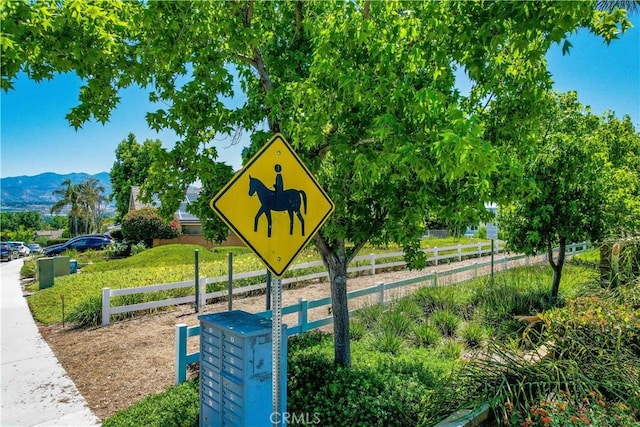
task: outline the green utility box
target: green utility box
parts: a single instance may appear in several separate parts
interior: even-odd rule
[[[43,289],[51,287],[54,285],[54,258],[47,257],[43,258],[39,258],[37,261],[37,272],[39,283],[39,289]]]
[[[62,276],[70,274],[70,264],[71,258],[68,256],[57,256],[53,258],[54,266],[54,277]]]

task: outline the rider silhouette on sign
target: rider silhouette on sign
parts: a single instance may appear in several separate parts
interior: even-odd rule
[[[282,168],[280,164],[276,164],[275,166],[276,176],[276,180],[274,185],[276,196],[276,197],[284,191],[283,185],[283,181],[282,176],[280,172],[282,171]]]
[[[256,192],[261,205],[254,219],[254,232],[258,231],[258,223],[261,216],[265,214],[267,221],[267,236],[271,238],[272,226],[272,222],[271,211],[287,211],[289,216],[290,221],[289,234],[293,236],[294,222],[294,213],[301,225],[301,236],[305,235],[304,219],[301,209],[302,207],[305,215],[307,208],[307,201],[306,194],[303,190],[291,189],[284,191],[283,180],[281,173],[282,169],[281,164],[276,164],[274,169],[276,173],[275,183],[273,187],[274,191],[271,190],[258,179],[250,176],[249,195],[253,196]]]

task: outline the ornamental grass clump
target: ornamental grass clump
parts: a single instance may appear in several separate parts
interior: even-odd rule
[[[480,347],[484,343],[486,338],[488,334],[486,328],[477,322],[471,322],[464,325],[460,328],[460,335],[465,344],[465,346],[471,349],[476,349]]]
[[[413,338],[414,342],[417,346],[426,348],[434,346],[439,342],[442,336],[439,330],[435,327],[426,323],[417,325],[414,329],[413,334]]]
[[[430,324],[431,324],[439,330],[443,336],[448,337],[453,337],[456,333],[457,328],[461,324],[462,320],[459,316],[451,311],[447,310],[438,310],[431,315],[429,319]]]

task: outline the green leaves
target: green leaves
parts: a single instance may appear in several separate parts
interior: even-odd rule
[[[547,108],[540,134],[544,136],[540,141],[538,154],[530,159],[524,173],[535,182],[536,191],[527,199],[516,202],[510,207],[501,207],[501,225],[506,232],[510,246],[514,249],[532,253],[545,250],[548,245],[555,245],[561,239],[572,241],[590,240],[597,241],[612,233],[619,233],[623,230],[638,230],[637,207],[640,194],[636,183],[639,171],[636,152],[640,152],[640,135],[625,123],[610,115],[605,118],[596,117],[578,103],[576,93],[549,96],[553,103],[546,103]],[[619,143],[625,140],[624,147]]]
[[[543,57],[548,49],[583,24],[609,40],[629,25],[622,11],[595,13],[591,2],[335,2],[171,1],[135,2],[71,0],[56,2],[2,2],[2,87],[7,91],[20,70],[35,80],[52,77],[56,72],[74,72],[85,81],[78,104],[67,117],[75,128],[92,119],[104,122],[118,103],[118,90],[135,84],[150,90],[150,100],[163,104],[146,115],[151,129],[172,129],[179,138],[171,149],[158,149],[145,186],[145,194],[160,194],[163,217],[174,213],[188,185],[201,179],[208,198],[231,172],[216,163],[218,138],[244,129],[253,135],[245,154],[256,152],[274,131],[283,132],[336,204],[336,212],[321,230],[328,256],[352,257],[363,242],[397,242],[407,247],[409,258],[428,216],[436,216],[456,224],[473,223],[485,212],[483,201],[505,201],[525,195],[524,166],[532,154],[545,91],[552,83]],[[470,96],[462,97],[456,88],[454,71],[464,69],[472,84]],[[221,236],[223,231],[207,219],[204,227],[209,236]],[[206,205],[199,202],[194,212],[206,217]],[[347,252],[344,241],[354,242],[353,249]],[[582,189],[566,188],[575,195]]]

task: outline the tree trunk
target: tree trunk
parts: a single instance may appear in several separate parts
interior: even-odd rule
[[[344,242],[338,243],[337,247],[330,247],[324,239],[319,234],[315,236],[316,245],[318,248],[329,274],[331,286],[332,310],[334,334],[334,363],[345,366],[349,366],[351,362],[349,334],[349,313],[347,295],[347,267],[350,260],[345,251]]]
[[[606,242],[600,245],[600,260],[599,265],[600,277],[600,281],[603,286],[609,286],[611,283],[611,277],[612,279],[611,270],[612,246],[612,242]]]
[[[342,260],[337,257],[331,257],[332,260],[329,265],[329,274],[331,283],[332,309],[334,328],[334,362],[340,365],[349,366],[351,363],[349,333],[349,314],[347,294],[347,264]]]
[[[556,303],[558,299],[559,288],[562,275],[562,272],[565,260],[566,248],[566,238],[562,236],[559,240],[559,252],[557,261],[554,261],[553,252],[551,241],[548,241],[547,247],[548,253],[548,257],[549,263],[553,269],[554,273],[550,298],[552,305]]]

